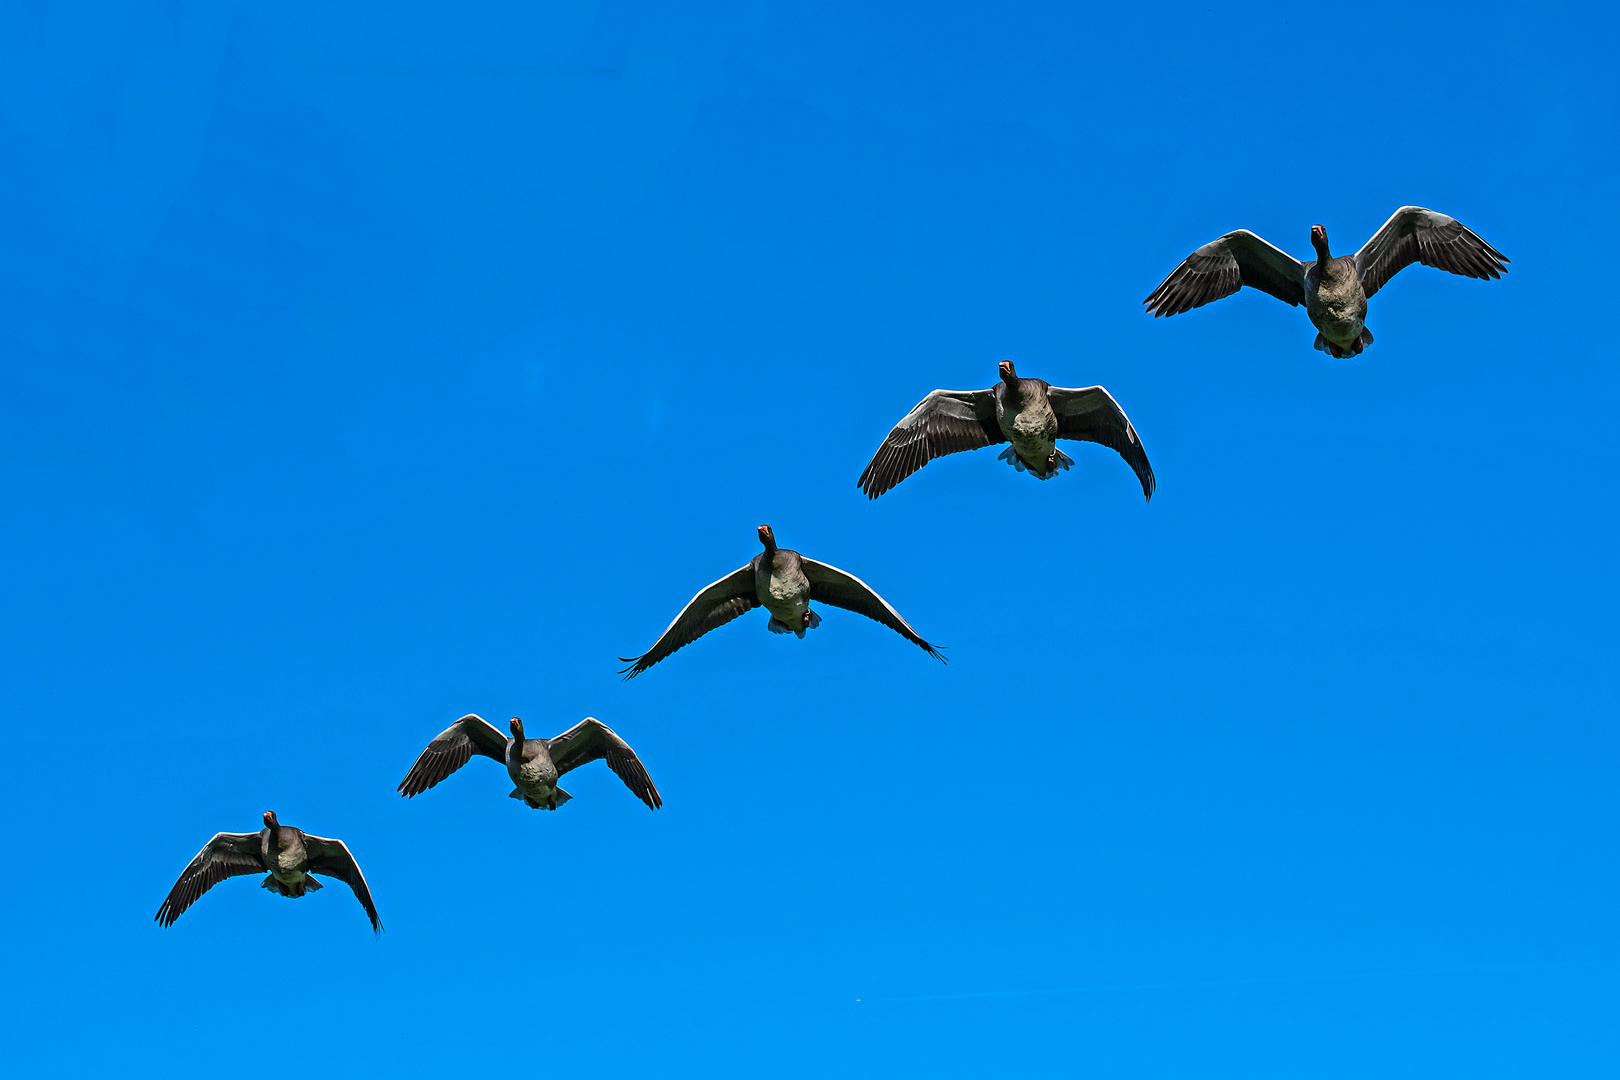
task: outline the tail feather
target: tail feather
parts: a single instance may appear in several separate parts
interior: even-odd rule
[[[788,626],[773,616],[769,619],[767,627],[772,633],[781,634],[794,634],[802,640],[807,629],[813,629],[819,626],[821,622],[820,616],[812,610],[809,614],[809,621],[805,626],[798,628]]]
[[[1073,464],[1073,459],[1054,447],[1053,467],[1043,475],[1032,468],[1019,456],[1014,448],[1010,446],[999,455],[998,459],[1009,463],[1020,473],[1026,472],[1040,480],[1049,480],[1059,472],[1068,470]]]
[[[269,874],[261,883],[261,887],[285,897],[296,898],[301,896],[308,892],[321,889],[322,885],[318,880],[306,874],[299,886],[295,887],[289,887],[277,879],[273,874]]]
[[[537,802],[519,789],[514,788],[509,794],[510,798],[522,800],[530,809],[539,809],[554,810],[573,797],[561,788],[554,788],[553,797],[546,803]]]
[[[1326,353],[1335,358],[1344,358],[1359,355],[1365,346],[1372,343],[1373,338],[1369,330],[1364,327],[1361,333],[1348,349],[1344,348],[1329,340],[1319,333],[1316,338],[1314,345],[1315,349]]]

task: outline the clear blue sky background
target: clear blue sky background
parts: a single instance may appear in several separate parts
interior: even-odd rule
[[[4,1032],[18,1073],[328,1070],[589,1076],[1612,1077],[1620,1067],[1616,679],[1615,21],[1600,4],[1143,6],[610,3],[33,3],[0,8],[0,651],[7,736]],[[1408,268],[1372,301],[1373,348],[1351,362],[1316,354],[1305,314],[1252,292],[1165,322],[1138,303],[1190,249],[1241,225],[1304,257],[1315,221],[1348,253],[1406,202],[1454,214],[1514,260],[1500,283]],[[1150,506],[1117,456],[1079,445],[1073,471],[1042,485],[979,452],[935,463],[874,504],[854,484],[888,427],[931,388],[990,386],[1000,358],[1059,385],[1105,384],[1132,415],[1160,479]],[[946,668],[875,624],[833,609],[803,642],[768,634],[756,612],[626,684],[613,657],[643,651],[696,588],[751,558],[762,521],[788,545],[865,577],[951,656]],[[524,810],[488,761],[407,803],[393,789],[427,739],[467,710],[550,734],[595,714],[637,747],[667,801],[652,815],[601,765],[568,779],[576,800],[554,815]],[[264,810],[353,846],[389,930],[378,944],[342,885],[294,903],[230,880],[165,932],[150,919],[183,865],[215,830],[253,830]]]

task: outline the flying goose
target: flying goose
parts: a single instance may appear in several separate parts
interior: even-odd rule
[[[279,823],[273,810],[263,813],[264,829],[254,833],[217,833],[188,864],[154,918],[166,928],[213,886],[229,877],[269,872],[260,885],[282,896],[296,898],[324,887],[312,874],[336,878],[347,883],[366,912],[376,936],[384,931],[364,876],[346,845],[340,840],[317,837]]]
[[[554,810],[572,796],[556,785],[560,774],[602,758],[636,796],[652,810],[662,806],[660,795],[634,751],[608,727],[590,716],[555,738],[526,739],[521,718],[510,718],[510,739],[476,714],[465,715],[433,739],[420,755],[396,790],[409,799],[439,783],[466,763],[475,751],[504,765],[515,786],[509,797],[523,800],[530,808]]]
[[[1148,500],[1156,488],[1153,472],[1134,428],[1113,397],[1101,386],[1074,389],[1054,387],[1042,380],[1019,378],[1011,360],[999,364],[1000,382],[992,388],[975,391],[935,390],[904,416],[884,440],[856,483],[873,500],[937,457],[1003,442],[1012,443],[998,458],[1043,481],[1074,464],[1054,443],[1059,438],[1094,442],[1115,449],[1134,471]]]
[[[806,630],[820,626],[820,616],[808,607],[811,600],[854,611],[891,628],[942,662],[946,660],[936,647],[918,635],[900,614],[861,580],[835,567],[803,557],[793,550],[778,548],[770,525],[760,525],[757,534],[765,550],[747,564],[699,591],[647,652],[636,658],[619,657],[630,666],[622,670],[626,679],[633,678],[678,649],[757,606],[764,606],[772,615],[766,627],[775,634],[793,633],[802,639]]]
[[[1509,260],[1454,218],[1420,207],[1406,205],[1398,210],[1354,256],[1332,257],[1323,225],[1312,225],[1311,240],[1319,258],[1311,262],[1300,262],[1248,230],[1236,230],[1194,251],[1143,303],[1154,317],[1175,315],[1232,294],[1247,284],[1294,306],[1304,303],[1308,317],[1319,332],[1314,347],[1335,357],[1355,356],[1374,339],[1364,324],[1368,301],[1395,273],[1416,261],[1473,279],[1499,279]]]

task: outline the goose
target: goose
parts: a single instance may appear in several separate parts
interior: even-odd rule
[[[1011,360],[999,364],[1000,383],[989,389],[973,391],[934,390],[900,420],[885,439],[856,482],[870,499],[876,499],[936,457],[1005,442],[1012,443],[998,458],[1044,482],[1074,464],[1054,443],[1059,438],[1095,442],[1115,450],[1133,469],[1148,500],[1155,490],[1155,477],[1136,432],[1115,399],[1101,386],[1074,389],[1054,387],[1042,380],[1019,378]]]
[[[1303,264],[1248,230],[1233,231],[1191,253],[1142,303],[1154,317],[1175,315],[1233,294],[1245,285],[1257,288],[1295,307],[1303,303],[1310,321],[1319,330],[1314,347],[1336,358],[1358,355],[1374,339],[1364,324],[1368,300],[1401,269],[1416,262],[1475,279],[1498,279],[1507,269],[1508,259],[1455,219],[1415,205],[1400,207],[1354,256],[1331,256],[1325,229],[1320,223],[1311,227],[1311,241],[1318,259]]]
[[[946,660],[937,647],[921,637],[899,613],[861,580],[833,566],[803,557],[798,552],[778,547],[771,526],[761,524],[756,532],[764,550],[743,567],[703,588],[685,607],[647,651],[638,657],[619,657],[630,666],[621,671],[626,679],[632,678],[704,634],[732,620],[755,607],[764,606],[771,615],[766,627],[775,634],[793,633],[802,640],[806,631],[820,625],[821,617],[808,606],[812,600],[855,612],[889,627],[942,662]]]
[[[362,871],[343,841],[318,837],[279,823],[273,810],[263,813],[263,829],[252,833],[217,833],[191,860],[158,910],[155,920],[167,928],[211,887],[230,877],[268,872],[260,886],[284,897],[297,898],[324,887],[312,874],[335,878],[348,884],[367,915],[379,939],[383,929]]]
[[[476,714],[466,714],[433,739],[416,760],[396,790],[408,799],[434,786],[460,768],[476,752],[504,764],[515,786],[508,797],[523,800],[529,808],[555,810],[572,796],[556,785],[560,774],[602,758],[632,792],[652,810],[661,807],[662,799],[634,750],[604,724],[590,716],[555,738],[526,739],[522,719],[511,717],[509,738]]]

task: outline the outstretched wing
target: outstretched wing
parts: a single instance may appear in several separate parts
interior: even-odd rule
[[[476,714],[467,714],[433,739],[419,756],[397,788],[403,796],[410,798],[434,786],[464,765],[475,751],[504,764],[507,739],[495,728]]]
[[[1101,386],[1076,389],[1049,387],[1048,397],[1058,421],[1058,438],[1095,442],[1115,450],[1130,465],[1140,482],[1145,498],[1151,499],[1156,485],[1155,477],[1134,427],[1115,399]]]
[[[755,587],[753,562],[707,586],[695,595],[649,649],[639,657],[618,659],[631,665],[621,671],[627,680],[634,677],[680,648],[759,605]]]
[[[835,567],[806,558],[800,555],[801,568],[810,584],[810,599],[864,615],[894,630],[942,662],[946,660],[936,646],[923,639],[897,611],[861,580]]]
[[[368,886],[358,865],[348,848],[341,840],[322,838],[304,833],[303,838],[308,861],[305,871],[316,875],[336,878],[347,883],[366,912],[376,935],[380,937],[383,929]]]
[[[1506,271],[1509,260],[1454,218],[1418,206],[1404,206],[1396,211],[1354,257],[1365,295],[1371,297],[1397,272],[1414,262],[1476,279],[1497,279]]]
[[[546,742],[552,761],[559,775],[598,759],[605,759],[608,767],[614,771],[629,789],[652,810],[662,806],[661,797],[640,760],[631,747],[600,721],[588,717],[567,731]]]
[[[858,485],[872,500],[889,490],[934,458],[1007,441],[996,420],[994,390],[956,391],[939,389],[930,393],[891,430],[859,478]]]
[[[261,833],[232,834],[220,832],[216,834],[197,854],[184,870],[157,912],[155,920],[165,927],[169,926],[207,890],[226,878],[265,872],[265,868],[260,856]]]
[[[1306,265],[1248,230],[1239,229],[1195,250],[1142,302],[1154,317],[1175,315],[1238,292],[1242,286],[1257,288],[1293,306],[1303,303]]]

